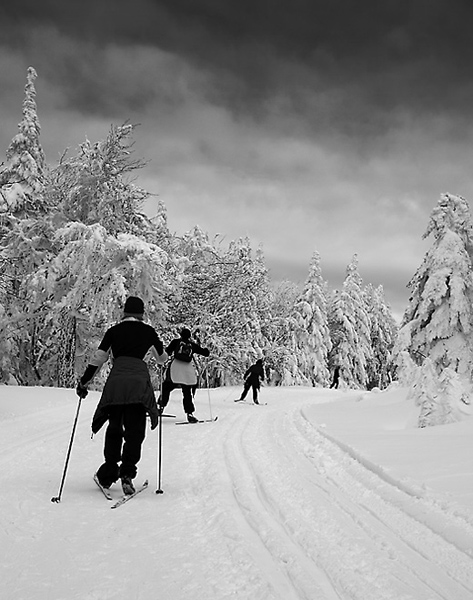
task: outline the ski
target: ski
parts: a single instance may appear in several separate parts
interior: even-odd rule
[[[241,403],[249,405],[258,406],[265,406],[268,404],[259,402],[255,403],[256,402],[251,402],[243,400],[236,400],[233,402],[237,403]]]
[[[211,419],[207,419],[199,420],[198,421],[193,423],[188,421],[183,421],[177,422],[174,424],[179,425],[185,424],[187,425],[191,425],[200,423],[213,422],[217,421],[218,417],[218,416]]]
[[[127,495],[122,496],[116,503],[111,506],[112,509],[116,508],[122,505],[128,501],[132,499],[137,495],[143,491],[148,487],[148,480],[146,480],[143,484],[143,485],[137,488],[133,494]]]
[[[111,493],[109,489],[103,487],[99,481],[97,476],[98,475],[94,474],[93,478],[95,482],[105,497],[109,500],[113,500],[112,494]]]

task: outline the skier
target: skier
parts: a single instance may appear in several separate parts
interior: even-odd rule
[[[339,382],[339,378],[340,368],[337,364],[334,369],[333,378],[332,382],[329,389],[336,388],[334,389],[338,389]]]
[[[264,381],[263,359],[258,359],[255,364],[251,365],[247,370],[244,376],[245,381],[244,388],[240,397],[237,401],[236,399],[235,402],[239,402],[244,400],[250,388],[252,388],[253,394],[253,401],[255,404],[259,404],[258,399],[258,392],[260,388],[260,383]]]
[[[96,477],[101,486],[107,489],[120,478],[124,494],[131,495],[135,490],[132,481],[136,476],[146,429],[146,414],[150,414],[152,430],[158,425],[158,410],[147,366],[143,359],[149,353],[157,360],[158,364],[163,364],[169,359],[163,348],[163,344],[154,328],[143,322],[144,304],[140,298],[131,296],[126,300],[122,320],[107,330],[98,348],[78,383],[76,393],[84,399],[88,392],[87,387],[101,367],[109,358],[114,362],[92,420],[92,431],[96,434],[108,420],[104,446],[104,462],[99,468]]]
[[[180,333],[180,337],[172,340],[166,349],[166,353],[172,358],[162,385],[162,393],[158,402],[161,413],[168,403],[171,391],[180,387],[182,390],[184,412],[186,412],[188,423],[195,423],[199,421],[194,415],[195,408],[193,400],[197,383],[197,376],[193,361],[193,355],[198,354],[208,358],[210,353],[208,349],[203,347],[196,341],[191,338],[191,331],[187,328],[183,328]]]

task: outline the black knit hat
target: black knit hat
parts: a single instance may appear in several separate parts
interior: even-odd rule
[[[140,298],[131,296],[127,298],[124,308],[124,313],[131,315],[143,315],[144,311],[144,303]]]
[[[185,327],[181,329],[180,335],[183,340],[187,340],[191,338],[191,332],[187,327],[186,329]]]

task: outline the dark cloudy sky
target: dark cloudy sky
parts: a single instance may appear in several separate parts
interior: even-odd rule
[[[472,126],[473,120],[473,1],[463,0],[15,0],[0,7],[0,145],[4,154],[20,120],[27,66],[35,66],[38,111],[42,129],[42,144],[52,165],[67,146],[73,150],[87,137],[93,141],[104,138],[111,124],[137,123],[135,154],[150,161],[137,183],[160,196],[168,208],[170,229],[180,234],[197,224],[212,235],[219,233],[227,240],[248,235],[255,246],[262,244],[273,277],[304,281],[313,251],[320,252],[324,277],[335,287],[340,284],[353,254],[357,252],[363,281],[383,285],[394,311],[402,314],[408,299],[407,285],[431,243],[421,240],[431,211],[443,192],[456,193],[473,202]]]

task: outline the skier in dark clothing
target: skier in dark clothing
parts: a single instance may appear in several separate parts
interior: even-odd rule
[[[330,389],[334,388],[338,390],[339,380],[340,367],[337,365],[334,370],[332,384],[331,382]]]
[[[239,402],[244,400],[250,388],[252,388],[253,394],[253,401],[255,404],[259,404],[258,399],[258,392],[260,388],[260,384],[264,381],[263,359],[258,359],[255,364],[251,365],[247,370],[244,376],[245,381],[243,390],[240,398],[234,402]]]
[[[98,348],[77,385],[76,393],[83,399],[88,393],[87,387],[100,368],[109,358],[114,362],[92,420],[92,431],[96,434],[108,420],[108,425],[105,436],[104,449],[105,462],[101,465],[96,474],[98,481],[104,488],[108,488],[120,478],[124,493],[128,495],[134,492],[133,480],[137,473],[137,464],[141,457],[141,448],[145,437],[147,413],[151,419],[151,430],[158,425],[158,411],[148,369],[144,359],[148,353],[156,359],[159,364],[164,364],[168,358],[162,343],[153,327],[143,322],[144,306],[143,301],[136,297],[130,297],[126,300],[122,321],[107,330]]]
[[[194,415],[195,407],[193,401],[197,384],[197,376],[193,361],[193,355],[198,354],[208,358],[210,353],[208,349],[203,347],[196,341],[192,339],[190,330],[183,327],[179,338],[173,339],[166,349],[166,352],[172,359],[167,371],[162,387],[162,392],[159,402],[161,412],[169,401],[171,391],[177,388],[181,388],[182,390],[184,412],[186,413],[188,422],[193,423],[198,421]]]

